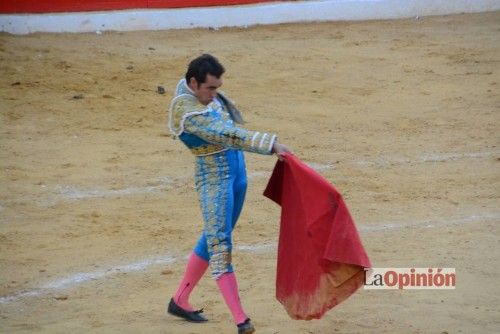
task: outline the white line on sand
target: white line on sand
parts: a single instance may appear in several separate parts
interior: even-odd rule
[[[422,154],[414,157],[396,156],[382,156],[373,158],[368,160],[364,159],[359,160],[355,160],[355,163],[361,166],[381,166],[396,165],[416,163],[441,162],[452,161],[463,159],[477,159],[488,158],[496,156],[500,156],[500,151],[487,151],[485,152],[455,153],[434,153]]]
[[[67,186],[57,186],[58,193],[67,199],[77,200],[80,199],[102,197],[115,197],[127,195],[132,195],[144,193],[148,193],[160,191],[166,189],[170,187],[177,181],[169,177],[161,177],[156,185],[141,187],[129,187],[118,189],[80,189],[75,187]]]
[[[63,200],[79,200],[92,198],[118,197],[123,196],[157,192],[171,188],[176,181],[187,180],[188,176],[186,175],[175,180],[168,177],[161,178],[157,185],[141,187],[129,187],[117,189],[85,189],[69,186],[60,186],[56,187],[57,194],[56,197],[44,204],[53,205]],[[271,175],[271,171],[256,171],[248,174],[248,178],[252,179],[259,178],[265,178]],[[316,163],[308,163],[310,166],[318,171],[325,170],[333,168],[333,166]]]
[[[154,185],[129,187],[117,189],[89,188],[82,188],[66,185],[60,185],[55,188],[55,193],[49,193],[44,196],[37,196],[33,198],[33,202],[42,206],[52,206],[62,201],[75,200],[82,200],[94,198],[104,198],[125,196],[160,192],[171,188],[178,182],[184,182],[192,176],[188,174],[174,178],[168,177],[163,177],[154,181]],[[369,159],[353,160],[346,160],[345,163],[352,163],[363,167],[372,166],[384,166],[421,163],[453,161],[461,159],[476,159],[500,156],[500,151],[490,151],[486,152],[454,153],[429,153],[420,155],[415,157],[393,156],[387,156],[373,157]],[[305,162],[312,168],[319,172],[329,170],[335,169],[335,166],[331,164],[324,164],[313,162]],[[270,177],[272,171],[254,171],[247,174],[249,179],[260,179]],[[23,201],[30,197],[29,195],[23,196]],[[0,206],[0,210],[4,208]]]
[[[356,160],[352,163],[363,166],[382,166],[417,163],[453,161],[461,159],[474,158],[486,158],[500,155],[500,151],[493,151],[489,152],[453,153],[445,153],[437,154],[433,153],[425,154],[411,158],[402,156],[382,156],[367,160]],[[103,189],[81,189],[69,186],[60,186],[56,189],[63,199],[76,200],[101,197],[114,197],[156,192],[166,189],[173,185],[174,181],[168,177],[163,177],[158,185],[142,187],[129,187],[115,190]],[[331,170],[336,167],[331,164],[325,164],[313,162],[307,162],[305,163],[318,172],[327,170]],[[248,179],[265,178],[271,176],[271,171],[255,171],[248,174]],[[177,180],[184,180],[188,178],[187,175]]]
[[[64,197],[68,199],[75,200],[89,198],[111,197],[115,197],[127,195],[131,195],[143,193],[148,193],[162,190],[168,187],[165,185],[156,185],[158,186],[136,187],[130,187],[119,189],[112,190],[106,189],[79,189],[74,187],[66,186],[62,186],[58,187],[59,193]]]
[[[489,213],[487,214],[475,215],[459,218],[448,220],[425,220],[406,223],[402,222],[398,223],[394,223],[370,224],[359,226],[358,229],[361,233],[365,232],[366,233],[382,231],[387,230],[393,230],[409,228],[437,228],[441,227],[462,225],[470,223],[478,222],[482,222],[482,223],[491,221],[500,220],[500,213]]]
[[[65,278],[60,279],[47,283],[36,289],[18,293],[8,296],[0,297],[0,305],[12,302],[22,298],[43,296],[55,291],[71,287],[93,280],[98,280],[117,273],[126,273],[143,270],[154,265],[170,265],[183,258],[178,256],[168,255],[163,256],[157,256],[129,264],[117,266],[104,270],[92,272],[77,273]],[[474,215],[448,220],[428,220],[406,223],[383,223],[363,225],[359,226],[359,230],[362,234],[390,230],[394,230],[406,228],[435,228],[447,226],[455,226],[477,222],[486,222],[500,220],[500,213],[488,213],[490,214]],[[257,253],[269,253],[275,250],[277,246],[275,242],[269,242],[261,244],[236,246],[236,249],[242,252]]]
[[[273,242],[271,243],[266,243],[250,245],[240,245],[236,246],[236,249],[242,252],[257,253],[257,254],[262,253],[268,253],[276,249],[277,244]]]
[[[114,274],[121,273],[127,273],[142,270],[150,266],[159,264],[168,265],[173,263],[177,260],[176,257],[169,255],[157,257],[159,256],[152,257],[133,263],[118,266],[99,271],[78,273],[74,274],[70,276],[47,283],[37,289],[25,292],[21,292],[13,295],[0,298],[0,304],[4,304],[24,297],[34,297],[48,294],[49,293],[54,290],[59,290],[84,283],[88,281],[101,279]]]

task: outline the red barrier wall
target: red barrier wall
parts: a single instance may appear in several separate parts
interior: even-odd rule
[[[60,12],[95,11],[110,10],[131,9],[143,8],[170,8],[193,7],[218,6],[245,4],[276,1],[277,0],[0,0],[0,13],[37,13]]]

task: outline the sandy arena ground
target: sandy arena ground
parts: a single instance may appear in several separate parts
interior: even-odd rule
[[[250,128],[276,131],[301,159],[315,167],[344,194],[375,267],[456,267],[457,290],[360,291],[317,322],[292,321],[274,298],[275,257],[280,209],[261,195],[276,159],[268,156],[246,155],[250,182],[246,205],[234,236],[237,247],[233,256],[241,289],[242,301],[260,333],[498,333],[500,329],[499,247],[500,127],[500,12],[491,13],[377,22],[296,24],[235,29],[87,34],[36,34],[25,36],[0,35],[0,225],[0,333],[235,333],[232,321],[214,282],[207,275],[193,294],[193,305],[204,308],[211,321],[204,325],[188,324],[165,314],[165,306],[183,273],[185,258],[194,244],[202,224],[192,178],[193,156],[166,132],[166,113],[175,85],[184,72],[188,60],[204,51],[215,54],[227,67],[224,88],[244,112]],[[168,90],[163,96],[156,92],[159,84]]]

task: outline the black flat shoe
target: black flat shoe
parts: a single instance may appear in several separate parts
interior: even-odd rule
[[[200,314],[203,312],[203,309],[195,311],[189,311],[185,310],[176,304],[173,299],[171,299],[168,306],[168,313],[175,316],[182,318],[189,322],[199,323],[208,321],[208,319],[204,317],[204,316]]]
[[[238,334],[251,334],[255,332],[255,329],[249,318],[247,318],[244,323],[238,324],[237,326],[238,330]]]

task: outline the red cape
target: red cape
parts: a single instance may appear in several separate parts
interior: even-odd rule
[[[293,319],[319,319],[329,310],[353,294],[364,283],[364,268],[370,268],[371,264],[365,251],[352,218],[341,196],[332,185],[319,174],[292,155],[287,154],[282,161],[277,162],[264,194],[282,207],[278,251],[276,287],[276,297]]]

